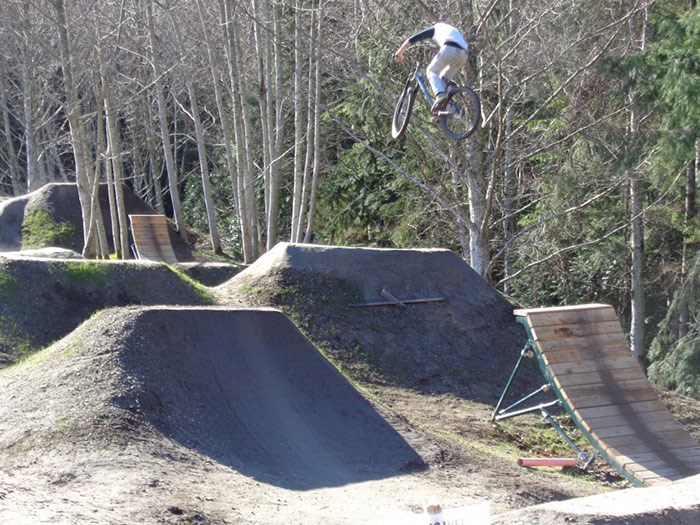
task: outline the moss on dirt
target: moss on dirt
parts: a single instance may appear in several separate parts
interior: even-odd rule
[[[0,261],[0,290],[4,299],[0,303],[0,352],[10,356],[10,361],[15,361],[44,347],[67,334],[96,312],[111,306],[146,305],[163,304],[167,305],[200,306],[213,304],[212,295],[205,287],[183,274],[165,265],[145,265],[126,263],[114,263],[102,261],[22,260]]]
[[[5,316],[0,315],[0,352],[8,355],[12,355],[15,360],[21,360],[31,354],[34,350],[33,346],[28,338],[23,335],[21,327],[11,319]]]
[[[196,280],[192,278],[184,272],[174,267],[162,264],[166,266],[178,276],[181,280],[190,285],[199,296],[203,304],[213,305],[216,302],[213,295],[209,289]]]
[[[67,277],[78,285],[84,285],[95,286],[103,290],[109,281],[110,276],[114,267],[94,262],[70,262],[70,261],[54,267],[57,270],[64,273]]]
[[[26,213],[22,225],[22,249],[36,249],[53,246],[60,246],[71,245],[74,238],[80,233],[75,225],[69,222],[58,222],[47,212],[40,210],[33,210]]]

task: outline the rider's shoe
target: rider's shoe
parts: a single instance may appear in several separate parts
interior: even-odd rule
[[[442,108],[443,105],[447,99],[447,94],[444,92],[442,92],[437,94],[436,98],[431,108],[431,113],[435,113]]]

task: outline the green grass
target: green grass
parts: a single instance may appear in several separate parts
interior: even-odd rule
[[[75,239],[80,233],[76,226],[67,222],[56,222],[51,215],[41,210],[36,210],[26,213],[22,225],[22,249],[37,249],[52,246],[64,246],[71,245]]]
[[[3,295],[14,295],[19,289],[19,282],[17,278],[5,272],[0,272],[0,293],[3,293]]]
[[[61,265],[61,269],[66,273],[67,277],[77,284],[85,285],[87,284],[94,285],[101,289],[105,287],[108,283],[112,268],[111,266],[95,262],[66,262]]]
[[[13,356],[18,360],[24,359],[36,351],[28,338],[22,336],[20,327],[10,319],[0,316],[0,348]]]
[[[209,289],[183,272],[175,268],[164,263],[162,263],[177,275],[181,279],[192,287],[198,295],[203,303],[211,305],[215,304],[215,299]]]

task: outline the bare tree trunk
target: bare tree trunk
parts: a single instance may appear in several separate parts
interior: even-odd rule
[[[6,156],[12,188],[13,195],[17,196],[23,193],[23,186],[20,176],[21,171],[19,165],[17,153],[15,150],[15,143],[10,122],[9,103],[6,90],[4,77],[0,77],[0,104],[2,107],[2,114],[3,132],[5,136],[6,150]]]
[[[160,132],[168,179],[170,195],[174,218],[181,238],[187,242],[188,236],[182,209],[178,186],[178,179],[168,127],[167,110],[162,82],[162,71],[157,49],[157,42],[151,2],[149,1],[146,8],[148,26],[151,64],[154,72],[154,87],[157,101]]]
[[[163,172],[163,164],[158,153],[159,150],[157,142],[157,137],[151,126],[147,125],[144,129],[145,141],[148,155],[154,202],[154,207],[159,213],[164,214],[165,210],[165,206],[163,196],[163,188],[160,180]],[[144,101],[141,101],[140,105],[143,109],[142,118],[144,122],[149,123],[154,121],[151,105]]]
[[[323,44],[324,0],[319,0],[318,10],[317,31],[317,38],[315,74],[313,118],[314,124],[314,154],[313,168],[309,200],[309,207],[306,230],[304,236],[304,243],[310,243],[313,239],[316,199],[316,191],[320,168],[320,144],[321,86],[321,60]]]
[[[110,161],[110,167],[113,175],[112,180],[114,189],[116,213],[118,227],[113,229],[114,234],[113,241],[117,257],[123,259],[130,259],[128,235],[128,219],[124,200],[123,181],[123,174],[121,158],[121,148],[115,122],[116,118],[115,112],[111,98],[111,93],[107,85],[104,89],[105,123],[107,139],[107,156]]]
[[[292,242],[302,242],[308,227],[308,212],[307,208],[310,195],[311,180],[310,182],[311,166],[314,161],[315,141],[316,135],[314,126],[315,118],[315,111],[317,107],[317,96],[315,92],[316,78],[314,74],[317,69],[317,63],[318,57],[316,51],[318,24],[312,21],[309,25],[308,52],[306,112],[306,143],[304,163],[302,172],[298,221],[296,227],[296,236]]]
[[[70,128],[72,145],[74,153],[78,193],[83,220],[84,238],[83,257],[92,258],[96,256],[96,233],[94,228],[93,215],[92,189],[95,181],[91,181],[89,165],[90,161],[89,147],[82,119],[82,107],[78,93],[78,87],[72,67],[72,59],[67,29],[67,24],[64,0],[51,0],[55,14],[59,40],[63,81],[67,99],[66,112]]]
[[[99,205],[99,196],[100,184],[103,167],[103,158],[105,172],[109,172],[110,159],[108,153],[108,146],[106,142],[105,121],[103,108],[98,104],[96,110],[96,130],[95,157],[93,179],[93,185],[91,191],[91,209],[90,213],[91,217],[90,222],[95,222],[95,232],[97,248],[97,252],[102,258],[107,258],[109,254],[109,247]],[[95,97],[98,101],[102,96],[102,93],[100,89],[99,82],[95,81]],[[110,198],[109,206],[110,212],[113,213],[115,209]],[[99,220],[95,221],[97,216],[99,212]],[[116,224],[113,220],[112,224]]]
[[[644,177],[638,164],[630,167],[627,174],[629,183],[631,236],[630,240],[631,258],[631,325],[630,329],[631,349],[633,354],[638,360],[642,360],[646,354],[644,346],[645,330],[644,258],[644,226],[643,222],[644,200]],[[645,40],[646,10],[642,14],[642,21],[634,17],[630,18],[630,36],[632,43],[632,49],[639,51],[644,50]],[[630,102],[629,129],[632,144],[638,141],[640,132],[640,119],[636,101],[636,94],[632,93]]]
[[[269,0],[255,0],[253,4],[254,10],[254,24],[253,29],[257,59],[258,93],[261,132],[264,187],[264,201],[266,224],[267,248],[271,248],[273,244],[269,236],[270,228],[275,228],[271,224],[270,218],[272,197],[271,193],[272,151],[273,120],[271,98],[271,70],[272,52],[270,42],[271,38],[269,25],[270,15],[270,5]]]
[[[200,111],[197,99],[197,93],[191,78],[187,78],[187,86],[190,99],[193,119],[194,122],[202,184],[202,188],[209,230],[210,243],[214,253],[221,254],[222,252],[221,240],[219,234],[218,221],[216,215],[216,207],[212,192],[206,147],[204,132],[201,119],[199,112]]]
[[[259,257],[259,245],[253,169],[251,159],[249,123],[248,109],[246,105],[242,80],[239,73],[243,70],[241,66],[241,50],[238,40],[239,28],[234,14],[235,4],[232,0],[225,0],[225,7],[226,11],[224,27],[226,32],[228,51],[229,79],[233,105],[234,126],[237,158],[237,170],[241,224],[244,258],[246,265],[253,262]]]
[[[200,21],[202,26],[207,53],[208,64],[211,72],[213,89],[224,141],[224,147],[227,171],[232,185],[235,213],[240,224],[240,208],[238,200],[238,184],[235,167],[235,163],[232,145],[233,136],[230,125],[230,119],[223,100],[219,69],[216,65],[214,57],[214,47],[212,43],[208,25],[205,14],[204,7],[201,0],[197,0],[198,10]]]
[[[505,117],[505,130],[506,138],[504,156],[504,191],[503,204],[505,217],[503,226],[504,232],[505,247],[504,260],[504,278],[508,278],[512,274],[513,268],[513,256],[509,247],[511,241],[515,234],[516,225],[514,217],[515,209],[514,203],[516,196],[517,181],[513,161],[513,155],[512,151],[513,147],[512,141],[508,140],[512,132],[513,126],[512,124],[513,114],[512,108],[508,105]],[[504,293],[509,296],[510,290],[510,282],[506,281],[504,287]]]
[[[692,232],[692,226],[695,222],[697,218],[697,173],[700,168],[700,139],[695,144],[695,158],[688,167],[686,173],[685,206],[685,223],[688,230]],[[687,240],[683,244],[682,262],[681,269],[681,278],[683,282],[686,279],[691,262],[692,257],[697,253],[698,244],[697,240]],[[689,311],[687,302],[682,302],[682,309],[680,313],[678,338],[681,339],[687,335],[689,326],[692,321],[691,314],[693,313]]]
[[[274,63],[274,79],[275,89],[268,106],[274,101],[274,120],[272,129],[274,138],[271,142],[271,157],[269,189],[269,206],[267,224],[267,244],[269,250],[278,242],[278,225],[280,210],[280,175],[279,166],[284,130],[284,121],[282,113],[283,96],[282,79],[282,51],[280,43],[281,31],[279,13],[273,4],[272,10],[274,33],[273,49]]]
[[[494,184],[495,171],[492,170],[491,176],[488,181],[485,176],[484,163],[485,165],[483,138],[480,132],[476,132],[466,144],[465,167],[465,179],[468,187],[469,221],[467,225],[469,232],[469,253],[468,261],[472,268],[484,278],[490,263],[489,240],[489,231],[491,216],[491,206],[488,201]],[[473,55],[473,47],[470,51],[470,59],[464,69],[466,77],[471,85],[475,84],[478,77],[476,62],[477,57]],[[463,18],[469,27],[473,27],[473,6],[471,1],[462,5]],[[500,131],[497,136],[503,137]]]
[[[197,93],[191,71],[185,62],[185,50],[177,20],[171,15],[171,20],[173,25],[180,55],[181,68],[187,88],[191,109],[191,117],[194,123],[202,185],[202,189],[205,206],[210,237],[210,243],[214,253],[220,254],[222,251],[216,214],[216,208],[212,193],[204,133],[197,97]]]
[[[25,139],[25,149],[27,176],[26,180],[27,190],[32,191],[40,187],[44,183],[39,176],[38,164],[37,131],[35,123],[35,90],[33,67],[33,60],[31,50],[28,45],[30,41],[30,22],[27,14],[21,21],[23,35],[22,42],[22,72],[23,104]],[[24,2],[23,13],[29,12],[28,2]]]
[[[293,91],[294,119],[293,177],[292,212],[290,232],[290,241],[297,242],[300,236],[299,231],[303,182],[304,176],[302,170],[303,165],[301,159],[303,148],[304,127],[302,96],[303,67],[302,62],[302,4],[301,0],[296,0],[295,10],[294,57],[294,87]]]

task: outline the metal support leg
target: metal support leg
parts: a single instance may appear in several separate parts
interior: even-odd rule
[[[582,451],[578,447],[570,438],[557,422],[550,415],[544,408],[541,412],[546,421],[562,436],[569,446],[573,449],[582,465],[583,470],[586,470],[597,456],[597,453],[589,457]]]
[[[494,422],[497,420],[497,415],[501,412],[500,408],[509,393],[515,378],[525,356],[530,358],[533,354],[531,348],[531,342],[528,340],[519,357],[502,394],[492,415],[491,421]]]

